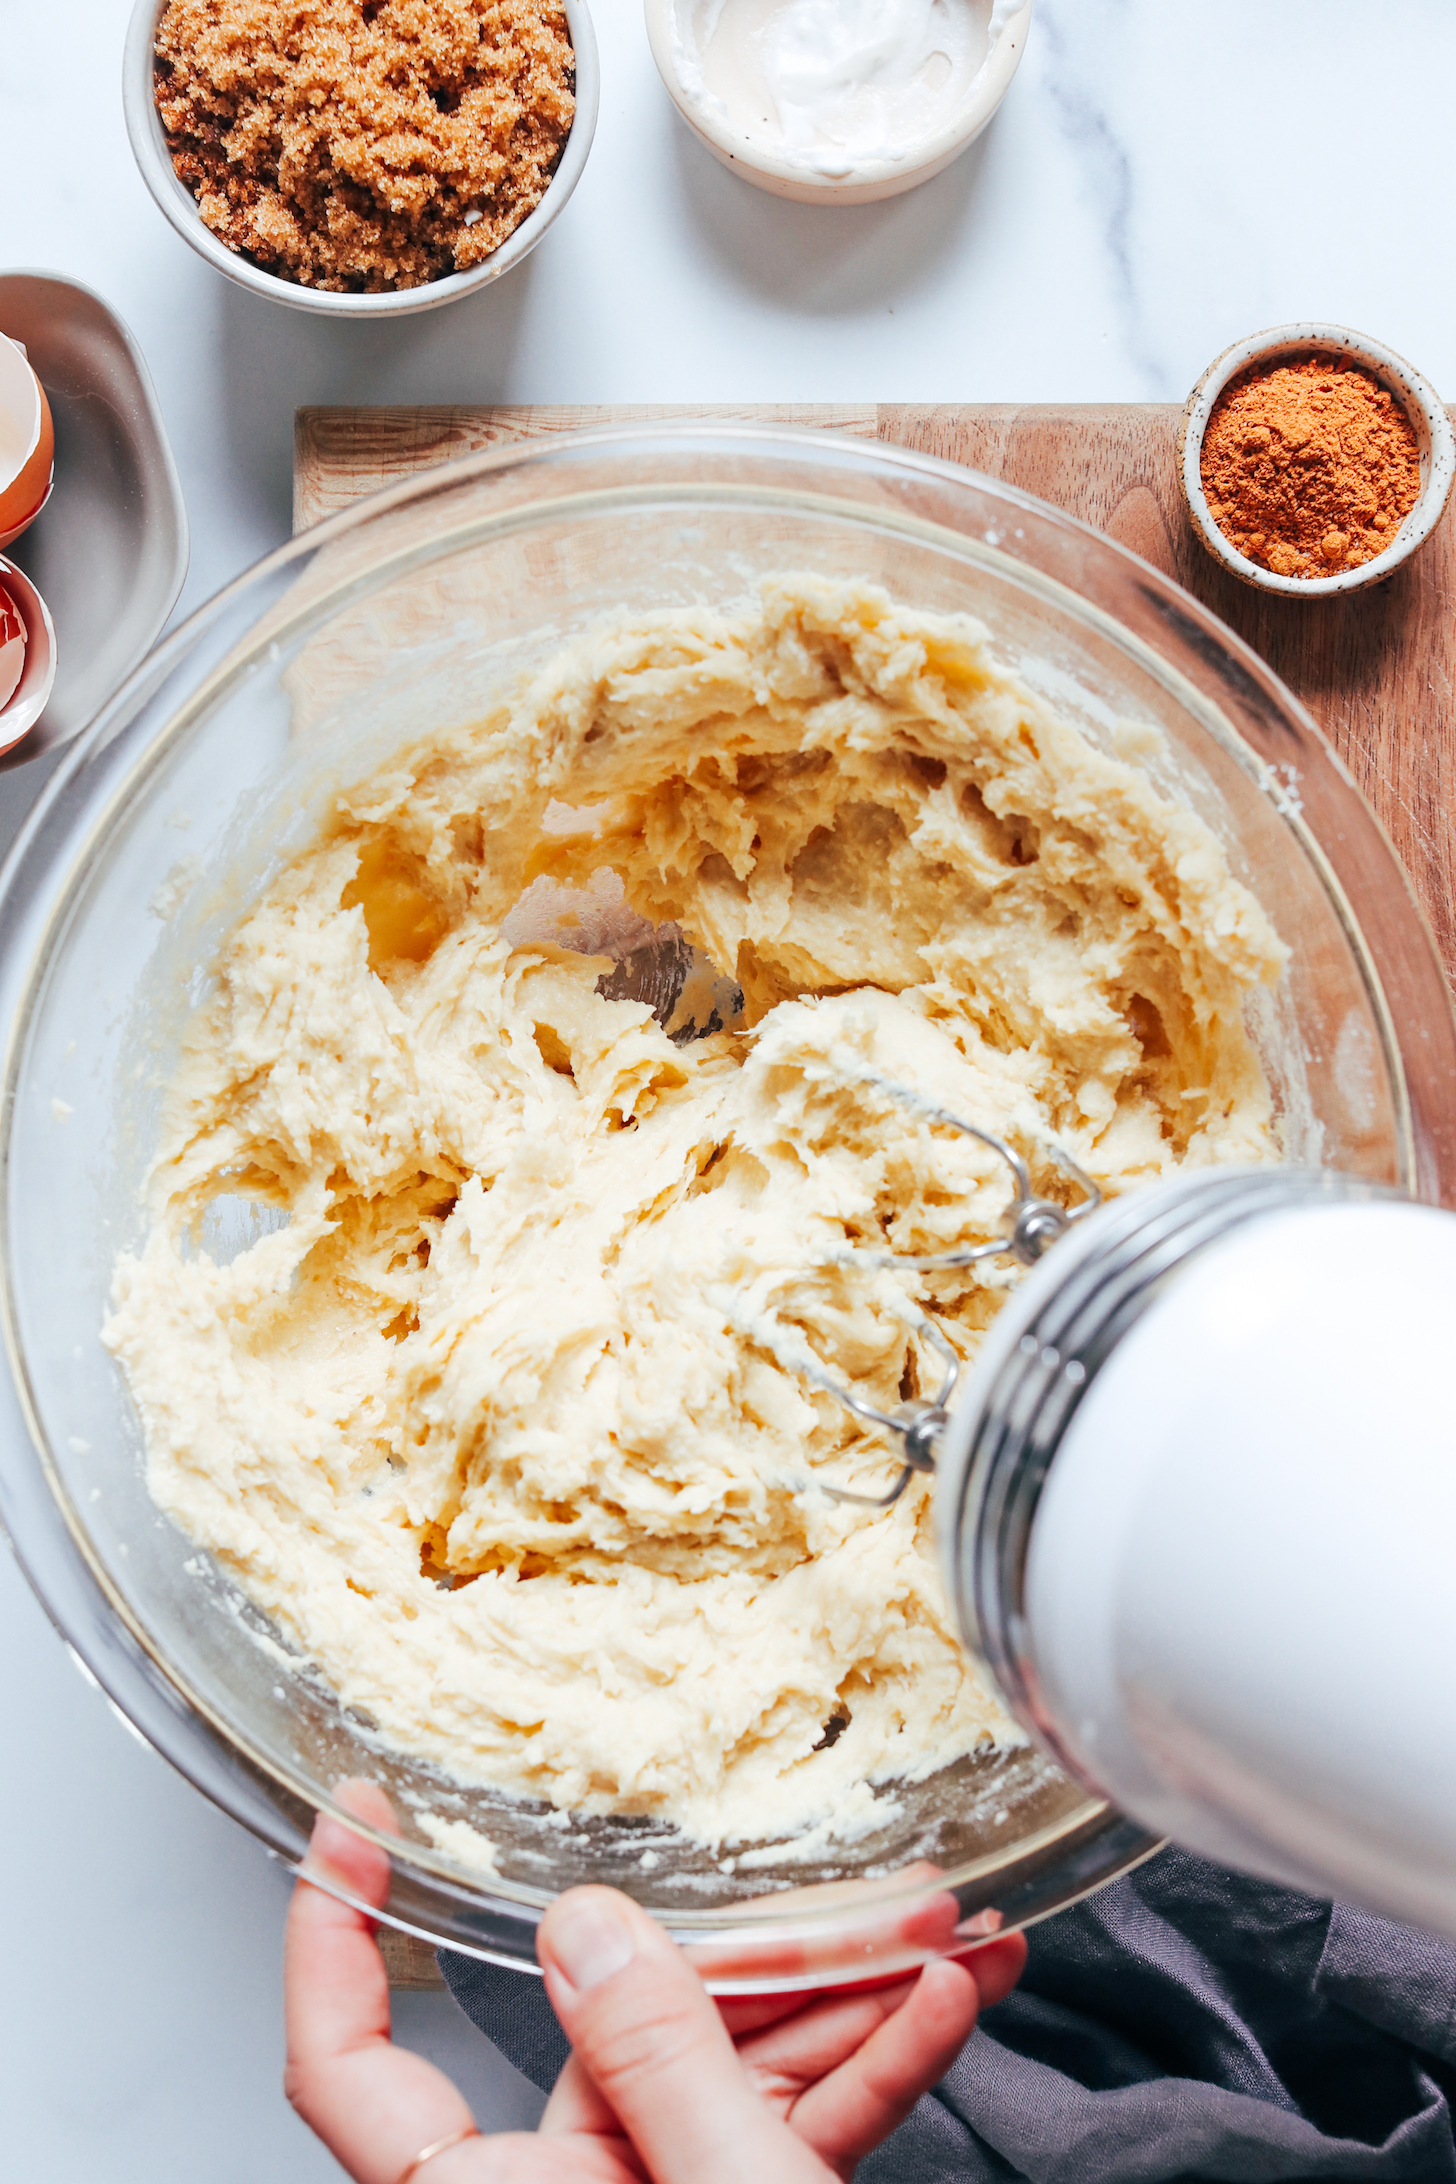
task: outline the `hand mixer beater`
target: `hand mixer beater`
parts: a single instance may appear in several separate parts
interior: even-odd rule
[[[1034,1191],[1027,1161],[1004,1137],[962,1118],[907,1085],[867,1068],[855,1074],[854,1083],[900,1106],[922,1123],[956,1131],[990,1149],[1008,1168],[1014,1186],[1001,1235],[945,1252],[921,1255],[855,1248],[854,1257],[859,1264],[928,1273],[957,1270],[999,1257],[1029,1270],[1056,1241],[1102,1204],[1102,1192],[1057,1141],[1045,1139],[1045,1151],[1082,1195],[1070,1209]],[[893,1413],[883,1411],[804,1357],[794,1360],[797,1371],[835,1398],[855,1418],[901,1439],[904,1461],[898,1480],[883,1496],[864,1495],[816,1479],[815,1485],[837,1502],[869,1508],[888,1508],[900,1499],[914,1475],[935,1470],[937,1442],[950,1420],[950,1405],[962,1371],[957,1353],[936,1321],[922,1312],[913,1329],[940,1360],[945,1370],[935,1397],[906,1399]]]

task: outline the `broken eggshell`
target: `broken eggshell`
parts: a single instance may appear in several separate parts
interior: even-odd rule
[[[6,705],[17,687],[24,668],[27,633],[24,621],[11,595],[0,585],[0,710]]]
[[[16,633],[9,627],[13,618],[4,612],[7,596],[24,631],[23,660],[18,678],[7,700],[0,697],[0,755],[13,748],[39,719],[50,695],[56,673],[56,645],[53,621],[42,597],[27,577],[11,563],[0,556],[0,691],[4,690],[6,659],[12,659]]]
[[[10,544],[39,514],[49,496],[53,479],[54,438],[51,411],[44,391],[21,345],[0,333],[0,548]]]

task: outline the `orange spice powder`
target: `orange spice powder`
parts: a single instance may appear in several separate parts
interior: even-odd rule
[[[1390,545],[1421,491],[1418,441],[1407,411],[1366,369],[1352,362],[1315,357],[1252,367],[1230,382],[1218,399],[1206,428],[1201,459],[1202,484],[1214,522],[1239,553],[1280,576],[1308,579],[1325,577],[1363,565]]]

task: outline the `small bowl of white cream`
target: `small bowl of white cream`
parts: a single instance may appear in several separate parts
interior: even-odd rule
[[[801,203],[862,204],[901,193],[940,172],[981,133],[998,107],[1022,58],[1033,0],[646,0],[646,21],[653,57],[678,110],[717,159],[761,188]]]

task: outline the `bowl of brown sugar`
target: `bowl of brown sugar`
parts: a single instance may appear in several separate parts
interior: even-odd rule
[[[1358,590],[1386,579],[1431,537],[1443,513],[1456,473],[1456,433],[1435,389],[1401,357],[1378,341],[1333,324],[1302,322],[1270,329],[1233,345],[1204,373],[1187,401],[1181,427],[1179,481],[1197,533],[1208,551],[1239,580],[1267,591],[1304,598]]]
[[[124,104],[133,151],[152,195],[177,232],[219,271],[257,294],[323,315],[374,318],[429,310],[486,287],[528,254],[563,208],[585,165],[599,102],[596,46],[586,0],[315,0],[305,9],[266,0],[137,0],[125,49]]]

